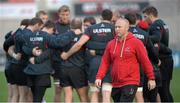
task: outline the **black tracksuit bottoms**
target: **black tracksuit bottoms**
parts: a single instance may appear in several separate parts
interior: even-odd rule
[[[166,57],[160,57],[161,63],[160,67],[162,78],[162,86],[158,88],[158,93],[159,91],[160,97],[162,102],[171,102],[175,101],[173,99],[173,97],[170,91],[170,82],[172,78],[173,70],[173,60],[172,56],[168,56]]]

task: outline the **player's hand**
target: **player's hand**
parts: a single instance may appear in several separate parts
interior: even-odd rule
[[[97,55],[96,54],[96,51],[94,50],[89,50],[90,54],[93,56]]]
[[[34,56],[38,56],[41,55],[42,51],[43,50],[39,49],[39,47],[34,47],[36,48],[33,48],[32,52]]]
[[[14,52],[13,56],[16,60],[20,60],[22,55],[21,53],[20,53],[15,54]]]
[[[63,60],[67,60],[68,58],[68,56],[66,52],[62,52],[60,56]]]
[[[76,33],[74,34],[81,34],[82,33],[80,29],[76,29],[74,32]]]
[[[148,80],[148,89],[151,90],[155,88],[156,87],[156,83],[155,80]]]
[[[99,88],[101,88],[102,80],[98,79],[95,80],[95,85]]]
[[[31,64],[35,64],[35,60],[34,59],[36,58],[32,57],[29,59],[29,61]]]

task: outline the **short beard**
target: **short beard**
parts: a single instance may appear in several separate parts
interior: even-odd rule
[[[123,35],[119,33],[116,35],[120,38],[122,38]]]
[[[120,40],[122,40],[126,37],[128,33],[126,34],[122,34],[124,35],[120,34],[118,35],[117,33],[117,37],[118,36]]]

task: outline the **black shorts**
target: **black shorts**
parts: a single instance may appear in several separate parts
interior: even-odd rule
[[[16,84],[22,86],[26,86],[27,84],[27,75],[22,71],[24,70],[26,66],[25,65],[13,64],[11,65],[12,69],[11,67],[12,71],[11,69],[12,77],[13,81],[16,81],[12,84]]]
[[[102,56],[96,56],[92,58],[89,62],[89,67],[87,71],[88,71],[88,79],[90,83],[94,83],[96,78],[96,75],[98,71],[101,61]],[[111,83],[111,70],[110,68],[106,75],[103,79],[103,82],[107,83]]]
[[[12,70],[11,67],[11,63],[9,62],[7,62],[5,66],[5,75],[7,83],[13,84],[14,83],[16,82],[13,82],[11,70]]]
[[[64,87],[71,86],[76,89],[81,88],[88,85],[87,76],[85,70],[83,69],[78,68],[74,67],[75,68],[65,68],[61,69],[59,73],[61,74],[59,74],[60,78],[60,86]]]
[[[143,93],[144,101],[145,103],[148,102],[156,102],[157,92],[158,94],[158,88],[157,87],[151,90],[148,89],[148,87],[144,87],[143,89]]]
[[[134,85],[126,85],[128,86],[124,86],[119,88],[112,88],[112,92],[111,95],[113,99],[114,102],[133,102],[133,100],[135,96],[137,89],[138,86]]]
[[[40,75],[28,75],[27,80],[27,84],[29,87],[34,86],[42,86],[51,87],[51,85],[50,74],[44,74]]]
[[[52,75],[54,79],[55,80],[59,80],[59,75],[60,67],[60,63],[52,63],[52,67],[54,71]]]
[[[172,79],[173,67],[173,60],[172,56],[169,56],[165,57],[161,57],[160,56],[161,64],[159,68],[160,68],[161,76],[162,76],[162,80],[168,80],[166,79],[171,80]]]

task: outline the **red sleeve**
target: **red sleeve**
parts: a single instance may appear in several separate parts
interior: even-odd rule
[[[110,46],[111,46],[109,42],[108,45],[106,47],[104,54],[103,54],[100,66],[96,76],[96,79],[101,79],[102,80],[106,74],[109,69],[111,62],[110,50]]]
[[[137,45],[136,43],[137,49],[136,50],[137,52],[137,56],[138,60],[142,66],[144,71],[147,76],[149,80],[154,80],[155,78],[153,70],[153,67],[148,57],[147,52],[142,42],[140,41],[139,40]]]

